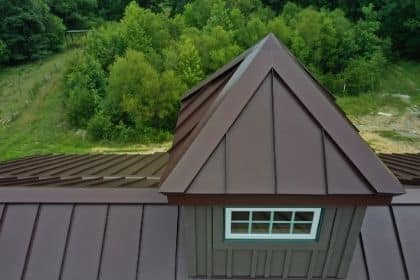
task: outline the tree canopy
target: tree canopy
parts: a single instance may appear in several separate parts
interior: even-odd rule
[[[128,5],[120,21],[102,26],[89,33],[84,50],[80,54],[77,62],[72,63],[66,76],[67,108],[70,121],[74,126],[85,128],[93,139],[151,140],[167,138],[175,124],[180,96],[189,88],[271,32],[284,42],[306,67],[328,88],[336,94],[356,94],[370,91],[376,87],[391,48],[390,40],[381,36],[381,24],[377,10],[371,5],[361,7],[360,16],[355,20],[349,19],[343,10],[300,6],[290,2],[284,5],[277,11],[257,0],[224,1],[220,0],[198,0],[186,4],[182,12],[173,15],[162,9],[146,9],[133,2]]]

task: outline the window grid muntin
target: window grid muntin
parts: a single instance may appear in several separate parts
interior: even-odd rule
[[[315,239],[318,229],[321,210],[320,208],[225,208],[225,238],[228,239],[310,239],[308,240]],[[248,223],[248,233],[231,233],[232,223]],[[252,224],[256,224],[259,223],[269,224],[269,233],[252,233]],[[274,221],[274,212],[291,212],[292,215],[290,221]],[[270,220],[261,221],[261,220],[253,221],[253,212],[270,212]],[[310,233],[293,233],[295,228],[295,224],[311,224]],[[312,221],[295,221],[296,216],[295,214],[301,212],[312,212]],[[289,233],[273,233],[273,224],[285,224],[289,225]],[[249,212],[248,221],[244,220],[231,220],[232,214],[234,212]]]

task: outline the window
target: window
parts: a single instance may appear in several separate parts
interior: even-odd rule
[[[228,239],[309,239],[315,239],[317,233],[321,210],[320,208],[225,208],[225,238]]]

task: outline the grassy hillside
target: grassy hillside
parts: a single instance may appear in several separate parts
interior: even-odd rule
[[[420,152],[420,64],[402,61],[391,65],[386,68],[378,92],[363,95],[347,97],[346,96],[337,98],[338,104],[342,107],[353,122],[359,129],[365,140],[378,152]]]
[[[141,152],[167,149],[170,144],[156,145],[126,145],[111,143],[93,143],[87,140],[83,131],[77,131],[70,128],[67,124],[64,111],[63,96],[61,78],[65,67],[66,61],[72,58],[74,51],[67,51],[36,63],[0,70],[0,102],[1,106],[0,117],[0,160],[5,160],[33,154],[58,153],[114,152]]]
[[[169,147],[169,143],[154,145],[127,145],[112,143],[94,143],[86,139],[84,131],[71,129],[68,125],[65,117],[61,79],[67,60],[71,59],[75,51],[68,51],[39,62],[0,70],[0,160],[4,160],[34,154],[57,153],[116,152],[148,152],[158,150],[164,150]],[[363,137],[379,152],[420,152],[420,65],[407,62],[401,62],[390,66],[386,69],[382,84],[378,92],[356,96],[340,96],[336,100],[360,130]]]

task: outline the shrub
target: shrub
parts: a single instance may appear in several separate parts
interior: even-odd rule
[[[7,45],[8,51],[8,60],[13,63],[36,59],[43,57],[48,54],[61,48],[64,36],[64,26],[59,18],[51,14],[46,3],[40,0],[22,0],[17,3],[14,1],[0,1],[0,39]]]
[[[103,139],[106,140],[110,140],[112,136],[113,128],[112,130],[113,126],[112,123],[109,117],[102,112],[99,112],[99,113],[92,117],[89,121],[87,125],[87,133],[89,138],[93,140],[99,140]]]
[[[158,110],[157,97],[159,95],[160,83],[157,71],[152,67],[143,54],[134,50],[128,49],[125,56],[118,58],[114,64],[110,68],[110,73],[108,82],[107,95],[108,102],[117,105],[121,111],[130,115],[135,121],[137,127],[150,126],[154,116]]]
[[[9,58],[9,52],[5,43],[1,40],[0,41],[0,64],[3,63],[7,62]]]
[[[67,109],[67,113],[69,121],[72,126],[77,127],[86,128],[89,120],[95,113],[97,106],[96,96],[86,89],[78,88],[70,91],[67,100],[66,105]]]

